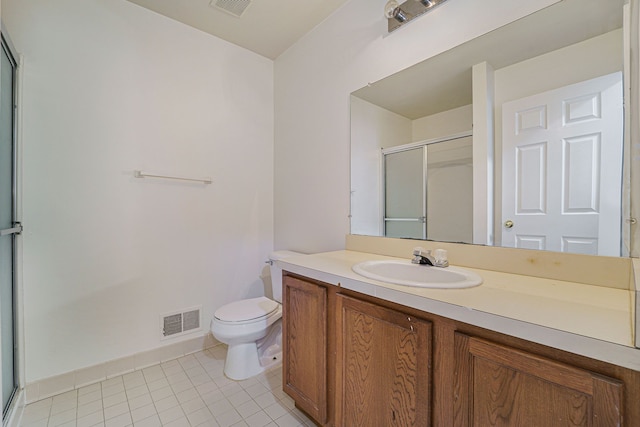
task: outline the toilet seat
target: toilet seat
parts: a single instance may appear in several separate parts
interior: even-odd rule
[[[260,297],[233,302],[225,305],[219,308],[214,314],[216,320],[227,323],[240,323],[256,321],[267,317],[279,308],[278,303],[265,297]]]

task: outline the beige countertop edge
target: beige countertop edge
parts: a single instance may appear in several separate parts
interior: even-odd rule
[[[353,272],[350,267],[357,262],[376,259],[400,259],[394,257],[345,250],[288,258],[277,262],[285,270],[324,282],[452,319],[628,368],[640,371],[640,350],[633,347],[634,309],[635,291],[615,289],[549,279],[545,279],[464,267],[483,276],[483,285],[474,288],[444,290],[407,287],[368,279]]]

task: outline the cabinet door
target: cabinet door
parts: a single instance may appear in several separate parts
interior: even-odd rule
[[[283,390],[294,399],[297,406],[321,424],[326,422],[327,412],[327,291],[325,287],[290,276],[283,277]]]
[[[336,425],[345,427],[358,426],[377,427],[401,426],[403,427],[431,425],[430,395],[431,367],[431,323],[414,318],[400,312],[338,294],[337,309],[340,332],[338,336],[337,391]]]
[[[587,426],[623,426],[622,402],[623,385],[618,381],[525,352],[456,333],[455,348],[454,425],[483,427],[494,426],[531,426],[542,427]]]

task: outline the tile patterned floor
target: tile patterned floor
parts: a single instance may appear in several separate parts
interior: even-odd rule
[[[94,426],[117,427],[191,426],[234,427],[293,427],[314,425],[305,415],[295,408],[292,400],[282,390],[282,374],[280,366],[245,381],[231,381],[223,375],[224,358],[226,354],[226,346],[219,345],[211,349],[117,377],[27,405],[23,414],[21,427],[90,427]]]

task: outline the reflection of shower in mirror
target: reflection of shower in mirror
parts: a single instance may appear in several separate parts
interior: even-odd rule
[[[382,196],[384,211],[382,229],[385,237],[411,238],[468,243],[472,243],[473,236],[472,157],[472,139],[470,133],[442,138],[438,140],[381,150],[383,155],[382,167],[384,184]]]

